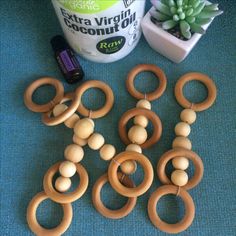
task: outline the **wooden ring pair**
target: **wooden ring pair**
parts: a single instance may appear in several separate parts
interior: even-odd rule
[[[186,108],[190,108],[195,111],[203,111],[207,109],[212,106],[216,98],[217,92],[217,90],[215,84],[212,79],[210,79],[207,75],[200,73],[192,72],[194,73],[188,73],[182,76],[177,82],[175,88],[175,96],[178,102],[182,107]],[[207,87],[208,91],[208,95],[206,99],[202,102],[198,103],[192,103],[186,99],[183,93],[183,89],[186,83],[195,80],[199,81],[205,85]]]
[[[108,170],[108,175],[109,181],[113,189],[120,194],[127,197],[137,197],[145,193],[150,187],[152,183],[154,174],[153,173],[153,169],[151,164],[147,157],[142,154],[136,152],[130,151],[126,151],[119,154],[115,157],[114,157],[110,163]],[[124,186],[119,180],[118,173],[117,174],[118,167],[124,162],[128,160],[133,160],[138,162],[143,167],[144,171],[144,178],[142,182],[142,183],[137,186],[132,188]]]
[[[119,124],[119,134],[122,141],[127,145],[131,143],[131,142],[128,137],[126,129],[126,126],[129,120],[138,115],[142,115],[146,117],[152,122],[153,126],[153,133],[151,137],[144,143],[140,145],[143,149],[148,148],[155,144],[157,142],[158,142],[161,136],[162,132],[162,124],[160,119],[157,114],[150,110],[139,108],[134,108],[125,112],[120,119]]]
[[[62,220],[60,224],[56,227],[52,229],[48,229],[44,228],[39,224],[37,220],[36,213],[37,209],[40,204],[40,203],[49,198],[45,193],[46,192],[41,192],[34,196],[34,197],[29,204],[28,208],[27,209],[27,221],[30,228],[36,235],[41,236],[45,235],[49,236],[53,236],[62,235],[69,227],[72,221],[73,213],[73,211],[71,203],[63,204],[61,204],[63,209],[64,215]]]
[[[97,180],[93,188],[92,193],[92,198],[93,204],[97,211],[104,216],[108,218],[114,219],[118,219],[122,218],[126,216],[132,211],[135,206],[137,201],[137,197],[130,197],[125,205],[121,208],[117,210],[112,210],[107,208],[103,203],[100,196],[102,187],[108,182],[109,182],[108,175],[104,174]],[[130,188],[134,188],[135,186],[132,180],[127,176],[119,172],[118,175],[119,181],[121,181],[125,186]]]
[[[45,174],[43,182],[44,190],[47,196],[54,201],[58,203],[71,203],[79,199],[85,192],[88,186],[88,175],[86,170],[80,163],[76,163],[76,169],[78,174],[80,178],[80,182],[78,187],[72,192],[66,193],[68,194],[63,194],[56,191],[53,185],[53,178],[55,174],[59,171],[59,167],[62,162],[57,162],[59,163],[54,164]]]
[[[149,64],[140,64],[132,69],[129,73],[126,82],[126,86],[129,93],[135,98],[140,100],[141,99],[145,99],[149,101],[152,101],[159,98],[164,92],[166,88],[167,82],[167,80],[164,72],[160,68],[155,65]],[[149,71],[154,73],[158,79],[159,80],[159,84],[158,88],[154,91],[150,93],[144,94],[136,90],[134,86],[134,81],[136,76],[140,73],[145,71]]]

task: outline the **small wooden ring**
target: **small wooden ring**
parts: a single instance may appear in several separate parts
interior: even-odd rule
[[[114,97],[112,89],[106,84],[104,82],[96,80],[91,80],[84,83],[80,86],[77,89],[75,93],[81,98],[85,91],[86,91],[91,88],[97,88],[103,91],[106,97],[106,101],[104,106],[101,108],[97,110],[91,112],[91,110],[87,109],[83,104],[81,100],[81,102],[77,110],[78,110],[79,113],[86,117],[89,117],[89,115],[91,119],[100,118],[104,116],[112,109],[114,102]]]
[[[155,144],[157,142],[158,142],[161,136],[162,132],[162,124],[160,119],[157,114],[150,110],[139,108],[134,108],[125,112],[120,119],[119,124],[119,134],[122,141],[127,145],[131,143],[131,142],[128,137],[127,131],[126,130],[126,126],[129,120],[138,115],[142,115],[146,117],[152,122],[153,126],[153,133],[151,137],[144,143],[140,145],[143,149],[148,148]]]
[[[186,108],[190,108],[194,110],[195,111],[202,111],[207,109],[212,106],[216,98],[217,92],[216,86],[212,79],[210,79],[207,75],[200,73],[192,72],[194,73],[188,73],[182,76],[177,82],[175,88],[175,96],[178,102],[182,107]],[[199,81],[205,85],[207,87],[208,91],[208,95],[206,99],[202,102],[198,103],[193,103],[186,99],[183,93],[183,88],[187,82],[192,81],[195,80]]]
[[[59,167],[62,162],[61,162],[54,164],[46,173],[44,177],[43,184],[44,190],[45,192],[48,196],[50,198],[54,201],[60,203],[70,203],[75,201],[79,199],[85,192],[88,186],[88,176],[87,172],[83,166],[79,163],[76,163],[77,173],[79,174],[80,180],[79,186],[77,187],[75,191],[64,194],[57,192],[54,187],[52,181],[53,183],[53,178],[55,174],[59,171]]]
[[[190,179],[186,185],[181,187],[187,190],[191,189],[198,185],[201,180],[203,176],[204,168],[201,158],[194,152],[183,148],[175,148],[163,154],[160,159],[157,166],[157,173],[160,180],[163,184],[172,184],[171,180],[168,178],[165,172],[165,169],[168,162],[169,161],[174,158],[182,156],[192,161],[195,167],[195,171],[194,176]]]
[[[128,215],[134,208],[136,204],[137,198],[138,197],[133,197],[129,198],[127,202],[122,208],[115,210],[108,209],[103,203],[100,196],[102,187],[109,181],[108,179],[108,175],[104,174],[97,180],[93,188],[92,193],[92,198],[93,204],[96,209],[99,213],[105,217],[112,219],[119,219],[124,217]],[[131,188],[135,187],[135,186],[133,182],[129,177],[125,175],[122,181],[122,183],[126,186]],[[120,181],[123,175],[122,173],[118,173],[118,177]]]
[[[151,164],[147,157],[142,154],[135,152],[130,151],[126,151],[119,154],[115,157],[114,157],[110,163],[108,170],[108,175],[109,181],[113,189],[122,195],[128,197],[136,197],[141,195],[145,193],[150,187],[152,183],[153,179],[153,169]],[[128,188],[121,184],[119,180],[117,171],[120,164],[128,160],[132,160],[136,161],[140,164],[141,164],[144,170],[144,178],[141,184],[133,188]]]
[[[167,82],[166,76],[164,72],[160,68],[155,65],[149,64],[140,64],[132,69],[129,73],[126,82],[126,86],[128,91],[134,98],[139,99],[145,99],[149,101],[152,101],[159,98],[164,92],[166,88]],[[150,93],[145,94],[141,93],[135,89],[134,84],[135,77],[140,73],[145,71],[149,71],[154,73],[158,79],[159,80],[159,84],[158,88],[154,91]]]
[[[64,88],[61,82],[56,79],[48,77],[44,77],[35,81],[28,86],[24,94],[24,102],[27,108],[32,111],[35,112],[47,112],[51,110],[54,106],[60,102],[63,97],[64,93]],[[40,105],[33,102],[32,97],[32,96],[36,89],[44,85],[51,85],[56,88],[56,93],[55,97],[51,101],[46,104]]]
[[[46,192],[41,192],[34,196],[34,197],[29,204],[27,210],[27,221],[29,226],[33,233],[34,233],[39,236],[47,235],[48,236],[55,236],[62,235],[69,227],[71,223],[73,215],[73,211],[72,206],[70,203],[65,204],[61,204],[63,209],[64,215],[62,220],[60,224],[56,227],[52,229],[48,229],[44,228],[39,224],[37,220],[36,213],[37,209],[40,204],[40,203],[49,198],[45,193]]]
[[[184,217],[180,222],[173,224],[169,224],[165,222],[161,219],[157,213],[156,208],[157,204],[161,197],[166,196],[164,195],[172,194],[176,195],[177,190],[178,192],[178,187],[173,185],[165,185],[160,187],[154,192],[153,192],[148,202],[148,214],[150,219],[154,226],[165,232],[173,234],[179,233],[185,230],[192,224],[195,214],[195,208],[193,200],[189,193],[185,190],[181,188],[179,191],[179,198],[180,196],[183,201],[185,206],[185,213]]]

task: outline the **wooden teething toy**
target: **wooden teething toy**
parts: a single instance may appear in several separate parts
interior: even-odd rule
[[[157,189],[151,196],[148,203],[148,212],[150,220],[156,227],[165,232],[170,233],[179,233],[187,229],[191,224],[194,218],[195,212],[195,207],[192,198],[187,190],[191,189],[198,185],[202,178],[204,167],[201,159],[195,152],[191,151],[191,141],[187,138],[191,130],[190,125],[196,121],[196,111],[202,111],[207,109],[212,106],[216,98],[216,87],[213,81],[206,75],[199,73],[188,73],[181,77],[178,81],[175,87],[175,96],[180,105],[186,108],[180,113],[181,122],[176,125],[175,129],[176,137],[172,145],[173,149],[162,155],[157,165],[157,173],[160,180],[165,185]],[[158,215],[156,209],[156,205],[161,197],[168,194],[173,194],[181,197],[184,202],[185,208],[185,216],[181,221],[175,224],[169,224],[163,221]],[[183,94],[183,88],[186,83],[193,80],[197,80],[205,84],[208,90],[208,95],[205,101],[198,103],[192,103],[185,98]],[[189,165],[189,160],[193,161],[195,168],[194,176],[189,180],[186,172],[185,171]],[[173,165],[176,170],[172,172],[170,180],[166,175],[165,168],[169,160],[172,160]]]
[[[31,201],[27,210],[27,221],[30,228],[36,235],[46,235],[51,236],[60,235],[64,233],[70,225],[73,213],[71,203],[79,199],[85,192],[88,186],[88,175],[86,169],[78,162],[81,162],[84,156],[83,146],[87,144],[93,149],[100,149],[103,145],[103,149],[109,150],[107,155],[107,151],[103,154],[104,158],[112,157],[115,153],[115,148],[109,144],[104,145],[105,140],[102,135],[94,132],[95,126],[94,121],[90,118],[100,118],[107,114],[112,108],[114,101],[113,93],[110,87],[101,81],[88,81],[83,84],[73,93],[64,94],[64,90],[62,84],[55,79],[49,78],[42,78],[32,83],[26,90],[24,97],[25,105],[31,110],[37,112],[44,112],[42,116],[43,123],[47,125],[56,125],[64,122],[67,127],[74,129],[73,144],[68,145],[65,150],[64,155],[66,160],[55,164],[48,170],[44,177],[43,183],[44,191],[36,195]],[[53,229],[46,229],[39,225],[36,216],[36,211],[40,203],[46,199],[49,198],[53,201],[62,204],[64,214],[63,219],[60,225]],[[84,92],[90,88],[99,88],[106,94],[106,101],[105,106],[97,111],[88,111],[81,103],[81,98]],[[55,85],[57,93],[54,99],[50,102],[44,105],[38,105],[33,102],[32,99],[33,92],[39,87],[46,84]],[[79,186],[72,192],[68,192],[71,186],[71,177],[78,172],[80,179]],[[77,110],[89,118],[81,118],[74,112]],[[55,184],[53,184],[53,176],[59,172],[61,176],[56,179]],[[68,108],[63,102],[72,101],[70,106]],[[128,186],[133,186],[126,177],[126,182]],[[135,204],[133,199],[130,204]]]

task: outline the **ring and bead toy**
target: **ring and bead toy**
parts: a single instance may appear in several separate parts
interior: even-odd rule
[[[44,192],[37,194],[31,201],[27,210],[27,219],[30,229],[37,235],[45,235],[54,236],[63,234],[69,226],[72,220],[72,208],[71,203],[82,197],[88,186],[89,177],[86,170],[80,163],[84,156],[83,145],[84,147],[87,143],[91,149],[97,150],[102,148],[106,151],[100,156],[105,159],[111,159],[115,154],[115,148],[109,144],[104,145],[105,141],[102,135],[94,132],[95,125],[93,120],[90,118],[99,118],[107,114],[112,108],[114,101],[114,96],[110,87],[101,81],[88,81],[78,87],[74,93],[69,93],[64,95],[64,90],[62,84],[55,79],[42,78],[34,82],[26,89],[25,96],[25,105],[31,110],[38,112],[43,112],[43,122],[47,125],[56,125],[64,122],[67,127],[74,130],[73,143],[67,146],[64,152],[64,155],[66,160],[55,164],[45,173],[43,184]],[[36,211],[39,204],[49,197],[53,201],[62,204],[64,215],[63,219],[60,225],[53,229],[46,229],[39,225],[36,218]],[[90,88],[100,88],[106,95],[107,100],[103,108],[93,112],[89,112],[89,114],[84,113],[84,107],[82,104],[82,111],[79,107],[83,93]],[[57,95],[52,101],[45,105],[37,105],[32,102],[32,94],[38,87],[45,84],[51,84],[56,87]],[[68,192],[72,184],[70,178],[76,174],[77,172],[80,178],[79,186],[72,192]],[[77,109],[89,117],[87,118],[80,119],[79,115],[75,114]],[[58,171],[60,175],[53,185],[53,177]],[[63,104],[68,101],[72,101],[69,107]],[[133,200],[131,206],[136,204],[134,204]],[[132,186],[128,182],[128,186]]]
[[[154,226],[167,233],[179,233],[187,229],[191,225],[195,215],[195,207],[191,196],[187,191],[197,186],[200,182],[203,176],[204,167],[201,159],[195,152],[191,151],[192,147],[191,142],[188,138],[191,131],[190,125],[196,121],[196,112],[205,110],[209,108],[214,104],[217,94],[216,87],[212,79],[211,79],[206,75],[199,73],[189,73],[182,76],[177,82],[175,88],[175,96],[180,105],[185,108],[180,115],[181,122],[178,123],[175,127],[175,133],[177,137],[174,140],[172,144],[172,149],[162,155],[157,165],[157,173],[160,180],[165,185],[159,188],[154,192],[152,194],[148,202],[148,211],[149,217]],[[175,224],[169,224],[160,219],[156,210],[156,206],[161,197],[169,194],[173,194],[181,197],[184,202],[185,208],[185,216],[181,221]],[[185,98],[183,94],[183,88],[186,83],[195,80],[202,82],[208,88],[208,95],[205,101],[198,103],[192,103]],[[195,167],[195,172],[192,178],[189,180],[186,170],[189,165],[189,160],[191,160]],[[175,169],[171,175],[171,179],[168,178],[165,172],[166,164],[172,160],[172,164]]]

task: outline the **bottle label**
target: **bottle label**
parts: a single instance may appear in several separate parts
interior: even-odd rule
[[[71,58],[68,54],[67,50],[62,51],[59,55],[59,56],[61,60],[61,61],[68,72],[72,71],[76,69],[72,61],[71,62]]]

